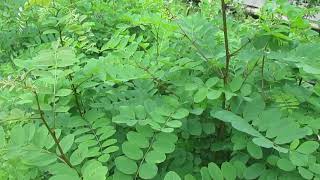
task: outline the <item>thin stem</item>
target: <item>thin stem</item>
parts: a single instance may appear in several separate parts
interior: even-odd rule
[[[64,42],[62,36],[62,31],[60,25],[58,25],[59,38],[60,40],[61,46],[64,46]]]
[[[91,76],[87,78],[75,86],[76,90],[77,89],[84,83],[95,76],[91,75]]]
[[[54,77],[53,92],[53,99],[52,97],[53,104],[52,108],[53,118],[53,128],[57,127],[56,126],[56,92],[57,76],[57,64],[58,64],[57,60],[58,56],[57,58],[57,52],[53,52],[55,53],[55,60],[54,73]]]
[[[177,24],[179,28],[182,32],[182,33],[191,43],[200,55],[202,57],[206,60],[204,61],[209,61],[209,57],[208,59],[197,45],[194,40],[192,40],[184,30],[181,25],[177,22]]]
[[[76,106],[81,117],[87,124],[90,130],[94,136],[96,140],[98,143],[100,151],[102,151],[102,146],[98,137],[94,129],[89,121],[84,117],[85,112],[86,111],[81,109],[84,109],[83,106],[80,105],[80,98],[78,96],[77,89],[75,85],[73,84],[71,84],[71,89],[72,89],[76,104]],[[72,77],[69,73],[69,80],[72,81]]]
[[[299,80],[299,86],[303,85],[302,84],[303,79],[302,76]]]
[[[227,23],[226,12],[226,5],[224,0],[221,0],[221,8],[222,12],[223,28],[224,37],[225,55],[225,62],[224,79],[224,85],[226,86],[228,82],[229,70],[229,66],[231,57],[229,48],[228,31]]]
[[[160,30],[159,24],[156,29],[156,44],[157,58],[160,56],[159,43],[159,28]]]
[[[44,113],[41,108],[38,95],[36,91],[32,92],[34,93],[36,99],[37,105],[38,110],[40,115],[40,118],[45,126],[52,137],[61,155],[60,156],[61,158],[69,167],[74,168],[70,162],[68,158],[64,153],[61,146],[59,141],[55,135],[55,134],[49,126],[46,120],[45,121]]]
[[[264,75],[265,61],[267,57],[266,58],[267,54],[266,56],[266,52],[268,45],[269,44],[267,44],[264,49],[262,61],[261,72],[261,89],[263,97],[265,95],[264,90]]]
[[[221,9],[222,13],[223,29],[224,37],[225,55],[225,67],[224,71],[223,76],[224,87],[226,87],[228,83],[229,73],[229,66],[231,57],[229,48],[228,33],[227,21],[226,12],[226,5],[224,0],[221,0]],[[218,138],[221,139],[224,137],[225,131],[225,124],[221,122],[218,133]],[[222,101],[222,108],[225,109],[226,109],[226,95],[224,92],[222,95],[223,100]]]
[[[143,157],[139,164],[137,171],[135,175],[135,176],[134,180],[136,180],[138,177],[139,172],[142,165],[145,159],[148,152],[150,151],[153,144],[155,140],[156,134],[157,133],[154,133],[151,140],[150,144],[146,152],[145,152]],[[174,112],[170,114],[163,125],[162,126],[159,131],[161,132],[161,130],[165,127],[167,123],[171,118],[171,117],[174,113]]]
[[[262,60],[261,73],[261,86],[262,92],[264,95],[264,74],[265,60],[265,55],[264,55]]]
[[[244,79],[240,87],[240,90],[246,82],[248,78],[252,73],[257,66],[259,61],[259,58],[255,63],[252,68],[248,73],[244,75]]]
[[[251,42],[251,39],[248,39],[248,41],[235,51],[229,55],[232,57],[236,55],[238,53],[244,48]]]
[[[228,83],[229,75],[229,66],[231,57],[229,48],[228,33],[227,21],[226,12],[226,5],[224,0],[221,0],[221,9],[222,13],[223,27],[224,38],[225,54],[225,66],[223,80],[224,83],[224,87],[226,87]],[[226,107],[226,97],[225,93],[223,93],[223,97],[222,108],[225,109]]]

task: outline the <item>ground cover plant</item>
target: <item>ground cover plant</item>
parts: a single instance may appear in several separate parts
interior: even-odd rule
[[[14,0],[2,0],[0,6],[0,179],[25,180],[33,179],[68,180],[136,180],[140,179],[171,180],[233,180],[238,179],[281,180],[320,179],[319,129],[320,95],[320,33],[313,30],[303,16],[320,11],[315,8],[296,7],[283,0],[267,2],[255,19],[248,15],[236,1],[222,1],[204,0],[198,2],[151,0]]]

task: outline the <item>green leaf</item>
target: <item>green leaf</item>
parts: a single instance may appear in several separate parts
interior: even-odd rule
[[[268,148],[274,147],[273,146],[273,142],[268,139],[264,137],[259,137],[257,138],[253,138],[252,141],[257,145],[261,147]]]
[[[224,162],[221,167],[221,169],[222,173],[226,180],[235,180],[236,178],[236,170],[234,166],[229,162]]]
[[[103,147],[107,147],[116,143],[117,143],[117,140],[115,139],[109,139],[105,141],[104,141],[101,146]]]
[[[208,79],[205,83],[205,85],[209,88],[210,88],[215,85],[219,82],[219,78],[215,77]]]
[[[135,144],[128,141],[127,141],[122,144],[122,150],[125,155],[131,159],[136,160],[138,160],[142,158],[143,157],[143,153],[141,149]]]
[[[214,133],[216,131],[215,126],[215,124],[213,123],[208,122],[210,123],[201,123],[204,134],[205,133],[209,135]]]
[[[67,96],[71,94],[72,92],[72,90],[68,89],[62,89],[58,90],[58,92],[54,95],[59,96]]]
[[[279,168],[285,171],[291,171],[295,170],[296,167],[287,159],[282,158],[278,160],[277,165]]]
[[[295,149],[299,146],[300,142],[297,138],[296,140],[292,141],[290,145],[290,150],[294,150]]]
[[[169,142],[156,140],[153,144],[152,147],[155,148],[153,149],[162,153],[170,153],[174,151],[175,147],[175,145],[173,143]]]
[[[308,141],[303,143],[298,147],[297,151],[304,154],[310,154],[316,151],[319,147],[319,143],[315,141]]]
[[[74,140],[74,135],[72,134],[68,134],[70,135],[65,136],[60,142],[61,147],[64,153],[67,153],[69,151],[73,144]],[[59,152],[57,148],[57,152],[60,156],[60,150]]]
[[[251,180],[252,179],[256,179],[264,173],[265,169],[265,165],[264,165],[260,163],[254,163],[245,170],[244,175],[245,179]]]
[[[60,32],[55,29],[49,29],[47,30],[46,30],[42,33],[45,34],[57,34]]]
[[[50,174],[57,175],[63,175],[61,174],[69,175],[74,177],[78,177],[77,171],[74,169],[68,166],[67,164],[63,163],[55,163],[49,166],[48,167],[48,172],[49,170]]]
[[[234,92],[238,91],[241,87],[242,84],[244,80],[243,80],[242,76],[236,76],[231,82],[229,85],[232,92]]]
[[[65,174],[61,175],[55,175],[49,178],[51,179],[48,180],[67,180],[65,179],[70,180],[79,180],[81,179],[77,176]]]
[[[83,166],[81,170],[83,176],[83,180],[104,180],[106,179],[106,175],[108,171],[108,168],[104,166],[98,161],[94,160],[89,160],[91,161],[87,161]]]
[[[244,84],[240,90],[241,91],[241,95],[243,96],[247,96],[251,94],[252,90],[252,86],[249,84]]]
[[[182,126],[182,122],[178,120],[175,120],[167,122],[167,124],[166,125],[172,128],[178,128]]]
[[[115,152],[119,150],[119,147],[117,146],[109,146],[111,147],[107,147],[107,148],[103,150],[103,153],[111,153]]]
[[[105,154],[101,155],[98,159],[98,161],[105,163],[106,162],[110,159],[110,154]]]
[[[208,89],[206,87],[202,87],[195,93],[194,97],[194,101],[195,103],[199,103],[203,101],[206,97],[208,93]]]
[[[202,179],[203,180],[211,180],[210,175],[208,171],[208,168],[206,167],[202,167],[200,170],[201,175]]]
[[[80,147],[74,151],[71,155],[70,157],[70,161],[72,165],[77,165],[81,163],[87,156],[86,156],[88,152],[88,148],[87,147],[83,148],[80,148]]]
[[[115,161],[114,160],[116,166],[118,170],[125,174],[133,174],[137,171],[138,167],[135,161],[132,160],[124,156],[120,156],[116,158]]]
[[[132,180],[133,179],[131,175],[128,175],[121,172],[116,169],[115,170],[115,171],[111,179],[109,180]]]
[[[137,146],[141,148],[145,148],[149,146],[149,142],[147,138],[141,133],[138,133],[136,132],[131,131],[127,133],[127,137],[128,141],[133,143],[137,145]]]
[[[5,147],[6,143],[5,138],[5,134],[4,130],[2,126],[0,126],[0,148],[1,148]]]
[[[297,166],[306,166],[308,163],[308,155],[303,154],[295,151],[290,151],[289,158],[292,163]]]
[[[208,164],[208,170],[210,175],[212,179],[217,180],[223,180],[223,175],[221,170],[220,169],[215,163],[212,162]]]
[[[301,176],[305,179],[312,179],[313,177],[313,173],[306,169],[302,167],[298,167],[298,171]]]
[[[196,180],[196,178],[190,174],[186,174],[188,175],[185,175],[184,180]]]
[[[262,137],[263,136],[246,121],[239,116],[238,116],[233,113],[229,111],[223,110],[224,111],[219,111],[214,114],[213,117],[214,117],[221,120],[225,122],[229,122],[234,128],[242,132],[244,132],[253,136],[260,137]]]
[[[320,174],[320,164],[313,164],[309,166],[309,170],[313,172],[313,173]]]
[[[200,136],[202,132],[202,126],[198,119],[189,119],[187,123],[187,127],[188,131],[191,135]]]
[[[146,162],[151,163],[151,164],[154,163],[161,163],[165,161],[166,157],[166,155],[165,154],[155,150],[151,150],[153,151],[149,151],[146,155],[146,159],[145,157]]]
[[[188,110],[184,108],[181,108],[177,110],[172,116],[173,119],[181,119],[187,117],[189,115],[189,111]]]
[[[140,167],[139,172],[139,176],[143,179],[151,179],[157,175],[158,169],[156,165],[151,163],[143,163]]]
[[[174,171],[170,171],[165,175],[164,180],[181,180],[180,176],[175,172]]]
[[[250,141],[247,144],[247,150],[250,155],[254,158],[257,159],[261,159],[263,157],[263,153],[261,148],[253,143],[254,142]]]
[[[209,100],[213,100],[217,99],[221,96],[222,92],[223,91],[215,90],[209,90],[208,94],[207,92],[207,97]]]
[[[38,150],[35,151],[29,151],[29,153],[25,155],[24,155],[22,160],[24,164],[35,166],[36,166],[40,167],[49,165],[57,161],[57,156],[53,153],[42,152]]]

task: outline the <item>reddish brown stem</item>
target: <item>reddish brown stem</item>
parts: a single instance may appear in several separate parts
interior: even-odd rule
[[[54,131],[50,128],[46,120],[45,121],[44,113],[41,108],[38,95],[36,91],[34,91],[35,99],[36,97],[37,107],[40,114],[40,118],[45,126],[52,137],[61,155],[60,156],[61,158],[69,167],[74,168],[70,162],[68,158],[64,153],[61,146],[59,141],[55,135]]]

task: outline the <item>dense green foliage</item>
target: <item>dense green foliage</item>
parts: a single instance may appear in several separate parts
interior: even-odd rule
[[[250,179],[271,180],[320,179],[319,131],[320,127],[320,38],[318,33],[310,29],[308,22],[302,16],[315,11],[295,7],[284,1],[278,1],[278,6],[268,2],[261,11],[258,19],[249,18],[236,3],[227,2],[235,8],[236,13],[228,13],[223,26],[223,9],[219,1],[203,0],[196,7],[182,1],[140,0],[31,0],[5,0],[0,3],[0,179],[20,180],[37,179],[64,180],[131,180],[135,179],[178,180],[221,180]],[[287,16],[287,21],[275,14]]]

